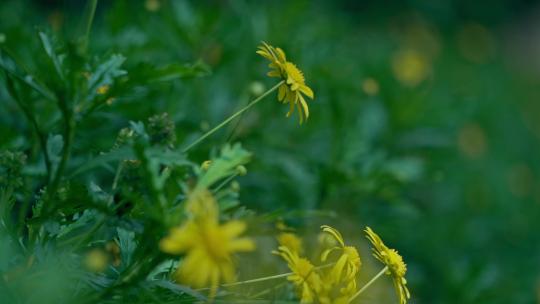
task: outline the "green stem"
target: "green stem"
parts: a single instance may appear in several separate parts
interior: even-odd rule
[[[64,118],[64,144],[62,148],[62,154],[60,162],[57,168],[51,183],[47,189],[47,195],[48,201],[45,207],[45,213],[50,212],[55,210],[56,206],[51,206],[51,203],[56,194],[58,188],[69,159],[74,138],[75,130],[75,120],[73,116],[73,113],[66,103],[65,99],[60,98],[59,104],[62,114]]]
[[[222,284],[218,287],[230,287],[242,285],[255,283],[260,282],[277,279],[286,277],[291,275],[295,273],[291,272],[287,272],[289,273],[285,273],[271,276],[269,276],[237,282],[225,284]],[[326,268],[331,266],[335,264],[336,263],[331,263],[323,265],[313,268],[313,270],[317,270]],[[202,288],[200,289],[195,290],[197,291],[202,291],[210,289],[211,288]]]
[[[258,97],[247,105],[215,127],[209,131],[202,135],[202,136],[185,148],[183,150],[184,154],[185,153],[192,148],[214,133],[221,128],[240,115],[259,102],[265,97],[277,89],[285,82],[281,81],[273,87]]]
[[[349,299],[349,303],[356,299],[359,295],[363,292],[372,284],[381,276],[387,271],[388,271],[388,266],[386,266],[376,275],[367,283],[356,293]]]
[[[82,48],[85,52],[86,51],[88,44],[90,32],[93,21],[95,14],[96,9],[98,0],[89,0],[88,5],[85,17],[85,23],[83,41]]]
[[[41,130],[35,116],[33,114],[31,109],[26,105],[17,92],[13,87],[13,83],[11,82],[11,78],[8,78],[8,86],[12,87],[11,92],[12,90],[12,98],[20,108],[28,121],[29,121],[37,135],[39,144],[41,148],[44,158],[47,174],[47,181],[50,182],[51,176],[51,171],[52,167],[50,157],[47,150],[46,144],[46,140],[45,136]]]

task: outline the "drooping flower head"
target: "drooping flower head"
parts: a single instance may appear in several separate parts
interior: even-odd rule
[[[405,276],[407,269],[402,257],[395,249],[390,249],[385,245],[381,239],[370,227],[366,227],[365,231],[367,239],[375,246],[372,248],[374,257],[387,266],[388,268],[387,274],[392,276],[395,289],[399,298],[400,304],[406,304],[408,299],[410,298],[410,293],[406,285],[407,282]]]
[[[186,207],[192,216],[181,226],[171,229],[169,235],[162,239],[159,245],[162,251],[171,254],[185,254],[175,275],[177,280],[195,288],[210,286],[212,296],[216,291],[218,286],[221,282],[230,283],[235,280],[235,266],[232,255],[237,252],[252,251],[256,246],[251,239],[238,237],[247,229],[244,222],[235,220],[220,225],[217,203],[207,190],[198,190],[202,192],[193,194]]]
[[[269,66],[271,70],[267,73],[269,77],[273,77],[280,78],[283,82],[278,91],[278,100],[284,103],[288,102],[290,107],[287,117],[289,117],[293,112],[296,107],[298,109],[300,122],[301,124],[309,118],[309,109],[306,101],[304,95],[312,99],[314,98],[314,94],[310,87],[306,85],[304,76],[302,72],[294,63],[287,61],[285,53],[281,48],[271,46],[264,42],[263,41],[256,52],[256,53],[269,60],[270,62]]]
[[[286,278],[296,286],[302,303],[312,303],[315,301],[316,297],[322,286],[321,279],[316,269],[310,261],[299,256],[297,252],[291,251],[288,247],[280,246],[277,251],[273,251],[273,253],[280,256],[287,262],[288,266],[292,273]]]
[[[355,247],[351,246],[346,246],[343,238],[339,231],[332,227],[325,225],[321,226],[323,232],[330,234],[340,245],[324,250],[321,255],[321,261],[325,262],[331,253],[335,251],[339,252],[340,255],[332,270],[331,274],[335,281],[340,281],[343,277],[347,280],[351,280],[355,282],[355,277],[358,272],[361,265],[361,259]]]

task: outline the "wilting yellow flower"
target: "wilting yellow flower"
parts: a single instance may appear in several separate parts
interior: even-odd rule
[[[167,237],[161,240],[160,249],[164,252],[171,254],[186,254],[176,273],[177,280],[195,288],[210,286],[212,296],[216,292],[218,285],[222,282],[229,283],[235,281],[235,269],[232,257],[235,252],[252,251],[256,246],[250,238],[238,238],[247,227],[243,221],[230,221],[224,224],[220,224],[218,218],[218,208],[215,201],[208,191],[199,191],[191,196],[188,204],[192,218],[181,226],[172,229]]]
[[[271,69],[267,76],[279,78],[285,82],[279,87],[278,96],[278,100],[284,103],[288,101],[290,108],[287,117],[291,115],[296,107],[299,112],[300,123],[308,119],[309,115],[309,109],[306,101],[303,95],[304,95],[312,99],[314,98],[314,94],[310,87],[305,84],[305,79],[303,74],[294,63],[287,61],[285,53],[281,48],[271,46],[264,42],[260,45],[256,53],[269,60],[270,62],[269,66]]]
[[[340,245],[324,250],[321,255],[321,261],[324,262],[328,259],[329,254],[334,251],[340,251],[340,256],[334,266],[333,266],[330,274],[334,281],[341,281],[342,277],[346,280],[351,280],[355,283],[355,277],[358,272],[361,265],[361,259],[355,247],[345,245],[342,235],[335,229],[326,225],[321,226],[322,230],[335,238],[335,239]]]
[[[277,237],[278,242],[280,246],[282,246],[286,247],[290,250],[299,254],[303,252],[302,240],[295,234],[290,232],[281,232]]]
[[[366,227],[366,235],[369,241],[373,244],[374,248],[372,248],[374,257],[376,258],[388,267],[387,274],[392,276],[395,289],[399,298],[400,304],[405,304],[410,297],[410,293],[406,285],[407,282],[404,276],[405,276],[407,269],[403,259],[395,249],[390,249],[383,243],[381,239],[370,227]]]
[[[313,303],[316,298],[317,293],[320,291],[322,284],[321,279],[314,266],[309,260],[302,258],[295,252],[284,246],[280,246],[277,251],[273,251],[273,253],[280,256],[287,262],[288,266],[292,273],[286,278],[293,283],[297,288],[301,299],[301,303]]]

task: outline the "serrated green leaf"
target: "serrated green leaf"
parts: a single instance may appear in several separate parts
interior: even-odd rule
[[[201,175],[197,184],[197,188],[208,188],[218,181],[224,178],[235,174],[238,166],[248,163],[251,157],[251,153],[243,149],[240,144],[231,145],[227,144],[221,149],[220,154],[217,158],[213,159],[211,164],[207,171]]]

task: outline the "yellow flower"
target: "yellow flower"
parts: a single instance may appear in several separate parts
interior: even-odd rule
[[[301,299],[301,303],[312,303],[315,301],[317,293],[319,292],[322,286],[321,279],[315,268],[309,260],[299,257],[298,253],[295,252],[284,246],[280,246],[277,251],[273,251],[273,253],[283,258],[288,264],[289,269],[293,273],[286,278],[293,283],[297,288]]]
[[[323,231],[331,235],[340,245],[324,250],[321,255],[321,261],[324,262],[327,260],[330,253],[336,250],[341,252],[341,255],[333,267],[330,275],[335,282],[338,282],[342,280],[342,275],[344,280],[351,280],[355,283],[355,277],[359,270],[361,265],[361,259],[355,247],[351,246],[345,246],[345,244],[342,235],[336,229],[326,225],[321,226]]]
[[[302,240],[295,234],[290,232],[281,232],[277,237],[278,242],[280,246],[282,246],[286,247],[290,250],[299,254],[303,252]]]
[[[278,100],[284,103],[288,101],[290,108],[287,117],[291,115],[296,107],[299,112],[300,123],[308,119],[309,115],[309,109],[306,101],[304,95],[312,99],[314,98],[314,94],[310,87],[305,84],[305,79],[303,74],[294,63],[287,61],[284,51],[278,47],[271,46],[264,42],[262,44],[256,53],[269,60],[270,62],[269,66],[271,70],[267,75],[271,77],[277,77],[284,81],[282,85],[279,87],[278,96]]]
[[[405,276],[407,269],[403,259],[395,249],[390,249],[385,245],[381,239],[370,227],[366,227],[366,235],[369,241],[373,244],[374,248],[372,248],[374,257],[376,258],[388,267],[387,274],[392,276],[395,289],[399,298],[400,304],[405,304],[410,297],[410,293],[406,285],[407,282],[404,276]]]
[[[252,251],[255,247],[254,242],[247,238],[239,238],[240,234],[245,231],[246,227],[245,223],[241,221],[230,221],[224,224],[220,224],[218,219],[217,204],[208,191],[202,191],[192,195],[188,204],[191,208],[192,218],[181,226],[172,229],[167,237],[161,240],[160,249],[164,252],[171,254],[186,254],[176,272],[177,280],[195,288],[210,286],[212,297],[221,282],[230,283],[235,280],[235,269],[232,255],[236,252]]]

